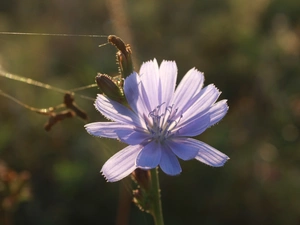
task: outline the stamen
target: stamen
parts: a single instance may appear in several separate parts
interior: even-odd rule
[[[176,115],[177,111],[178,112],[177,108],[174,109],[173,105],[171,106],[167,106],[164,110],[164,112],[162,112],[163,108],[161,107],[166,103],[162,103],[149,113],[148,118],[145,118],[146,127],[152,136],[152,138],[158,141],[162,142],[166,140],[168,138],[173,135],[174,131],[174,130],[182,117],[182,115]]]

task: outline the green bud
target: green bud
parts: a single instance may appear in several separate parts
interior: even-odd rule
[[[124,96],[121,90],[117,84],[112,80],[112,78],[105,74],[101,74],[99,72],[95,79],[97,84],[100,89],[101,92],[111,99],[117,101],[121,103],[123,103],[124,100]]]

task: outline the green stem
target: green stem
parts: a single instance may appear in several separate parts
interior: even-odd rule
[[[151,170],[151,181],[152,187],[151,187],[153,195],[153,199],[151,213],[154,219],[155,223],[155,225],[164,225],[162,210],[162,207],[160,195],[160,190],[158,172],[158,168]]]

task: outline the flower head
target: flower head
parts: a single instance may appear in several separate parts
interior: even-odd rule
[[[177,67],[175,62],[171,61],[163,61],[160,66],[155,59],[142,64],[139,74],[135,72],[126,78],[124,82],[124,94],[130,107],[127,107],[103,95],[99,94],[95,102],[95,106],[98,111],[114,122],[96,122],[85,125],[87,132],[95,136],[111,138],[117,139],[129,145],[111,157],[104,165],[101,171],[107,180],[111,182],[117,181],[127,176],[137,168],[148,170],[159,166],[167,175],[177,175],[181,173],[181,168],[178,159],[186,160],[195,159],[214,167],[222,167],[229,157],[212,147],[198,140],[191,138],[200,134],[208,128],[221,120],[227,112],[228,108],[226,100],[216,102],[221,92],[212,84],[203,88],[204,78],[203,74],[194,68],[188,71],[175,90],[177,75]]]

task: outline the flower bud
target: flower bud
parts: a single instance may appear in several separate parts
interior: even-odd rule
[[[95,79],[97,84],[100,89],[101,92],[111,99],[122,103],[124,97],[121,91],[121,90],[108,75],[98,73],[98,74]]]
[[[141,189],[135,189],[137,190],[133,190],[133,201],[136,205],[141,211],[146,211],[144,212],[150,213],[151,204],[151,200],[149,195],[145,190]]]
[[[150,170],[144,170],[137,168],[132,174],[132,179],[142,188],[146,190],[149,190],[151,185],[151,183]]]
[[[123,78],[125,78],[131,74],[132,72],[133,74],[133,63],[131,57],[132,52],[129,44],[125,44],[123,40],[120,38],[114,35],[109,35],[108,38],[108,42],[115,46],[119,51],[118,51],[116,55],[117,57],[117,61],[119,65],[120,74],[121,74]]]

